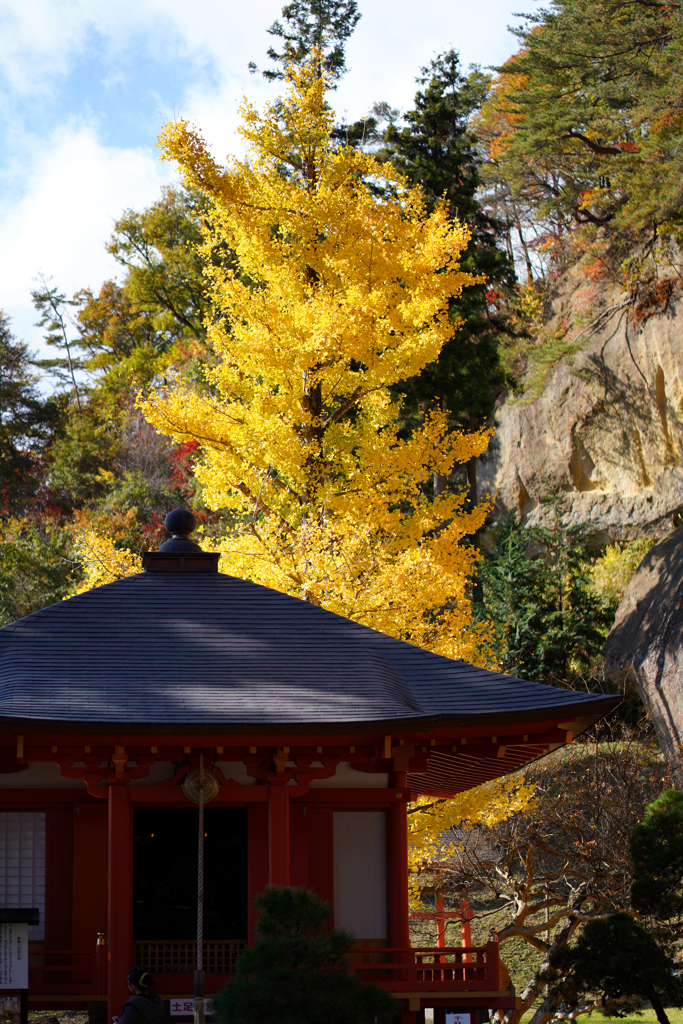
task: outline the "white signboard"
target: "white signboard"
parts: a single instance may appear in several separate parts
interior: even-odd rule
[[[471,1013],[450,1013],[446,1012],[446,1024],[471,1024]]]
[[[0,923],[0,989],[28,989],[28,923]]]
[[[173,999],[170,1000],[170,1012],[172,1016],[184,1016],[193,1014],[194,1005],[192,996],[187,998]],[[212,1001],[209,999],[204,999],[204,1010],[205,1016],[211,1016],[213,1013]]]

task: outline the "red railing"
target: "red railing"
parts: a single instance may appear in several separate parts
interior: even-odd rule
[[[490,941],[486,946],[395,948],[356,948],[351,952],[349,971],[363,980],[397,993],[406,992],[496,992],[500,991],[498,944]],[[29,985],[31,993],[81,997],[105,995],[106,991],[106,945],[98,944],[93,951],[35,949],[29,953]],[[175,966],[176,984],[183,976],[184,962]],[[231,971],[226,962],[218,973],[225,977]]]
[[[433,991],[441,989],[448,992],[499,992],[499,966],[498,943],[490,942],[486,946],[450,947],[432,947],[377,949],[363,949],[357,948],[353,951],[350,971],[366,981],[371,981],[392,991]]]
[[[106,947],[100,943],[91,951],[38,949],[29,951],[29,991],[35,995],[52,994],[81,996],[102,995],[106,993]]]

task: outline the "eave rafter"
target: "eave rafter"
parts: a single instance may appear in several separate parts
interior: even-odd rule
[[[178,738],[160,735],[155,743],[142,742],[139,736],[91,737],[89,742],[76,742],[76,736],[17,735],[3,737],[2,765],[5,771],[20,771],[32,763],[58,763],[62,777],[85,782],[89,795],[106,799],[109,785],[125,784],[148,777],[155,763],[166,762],[174,766],[171,776],[156,785],[178,786],[188,769],[197,765],[200,748],[223,785],[240,786],[240,782],[223,773],[224,762],[241,763],[256,784],[291,785],[297,797],[306,794],[313,781],[332,777],[342,761],[350,764],[353,770],[376,774],[407,773],[409,792],[440,796],[451,795],[514,771],[568,742],[585,726],[579,721],[553,723],[531,723],[528,732],[487,734],[484,729],[450,729],[451,736],[418,735],[362,737],[358,744],[341,743],[322,735],[306,743],[275,744],[259,742],[258,735],[245,742],[229,737],[206,736],[198,744],[195,736],[189,744]],[[16,753],[7,749],[7,740],[16,742]]]

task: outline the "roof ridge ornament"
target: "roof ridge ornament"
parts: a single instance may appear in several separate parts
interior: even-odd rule
[[[164,553],[169,552],[177,553],[184,552],[201,552],[202,548],[188,537],[196,529],[196,518],[192,512],[180,506],[167,514],[164,525],[171,538],[160,546],[159,551]]]
[[[180,506],[168,513],[165,519],[165,527],[172,537],[163,543],[157,552],[147,552],[143,554],[143,566],[146,572],[218,572],[219,553],[204,552],[198,544],[191,540],[189,535],[196,527],[196,518],[190,510]]]

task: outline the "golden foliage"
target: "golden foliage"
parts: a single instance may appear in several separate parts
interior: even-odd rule
[[[117,548],[114,543],[119,537],[123,537],[135,520],[137,509],[133,508],[125,512],[121,512],[117,518],[118,525],[114,527],[112,519],[105,515],[98,517],[83,511],[75,511],[71,531],[75,552],[82,565],[83,577],[70,596],[82,593],[95,587],[107,584],[142,571],[142,559],[129,550]]]
[[[207,327],[217,363],[206,371],[208,388],[202,393],[175,382],[149,395],[141,406],[152,425],[177,441],[198,440],[202,459],[196,470],[210,508],[228,510],[238,527],[219,544],[222,570],[297,595],[351,618],[449,656],[481,661],[488,657],[487,630],[472,624],[466,587],[477,553],[463,541],[483,524],[486,506],[465,510],[465,493],[430,496],[433,474],[445,474],[487,449],[488,432],[452,433],[441,412],[425,410],[424,423],[405,438],[401,432],[399,403],[391,399],[390,386],[414,375],[437,356],[458,325],[449,317],[449,299],[478,279],[459,270],[458,258],[470,238],[465,228],[449,220],[442,205],[428,215],[421,191],[366,154],[337,148],[331,142],[332,112],[325,102],[326,84],[313,63],[290,73],[286,98],[261,114],[245,101],[241,132],[249,148],[249,158],[218,167],[197,130],[182,120],[166,126],[160,138],[164,156],[179,163],[188,184],[205,192],[210,208],[203,254],[214,314]],[[220,250],[236,254],[238,268],[215,258]]]
[[[616,545],[608,545],[603,555],[590,567],[591,589],[604,600],[617,605],[622,599],[626,588],[643,558],[656,542],[655,538],[639,538],[622,546]]]
[[[517,812],[531,810],[537,802],[536,787],[522,776],[513,775],[486,783],[448,799],[421,796],[408,808],[409,836],[409,864],[411,897],[417,910],[423,881],[427,881],[435,865],[444,864],[456,855],[461,843],[448,831],[454,827],[471,828],[476,825],[492,826],[509,818]]]

